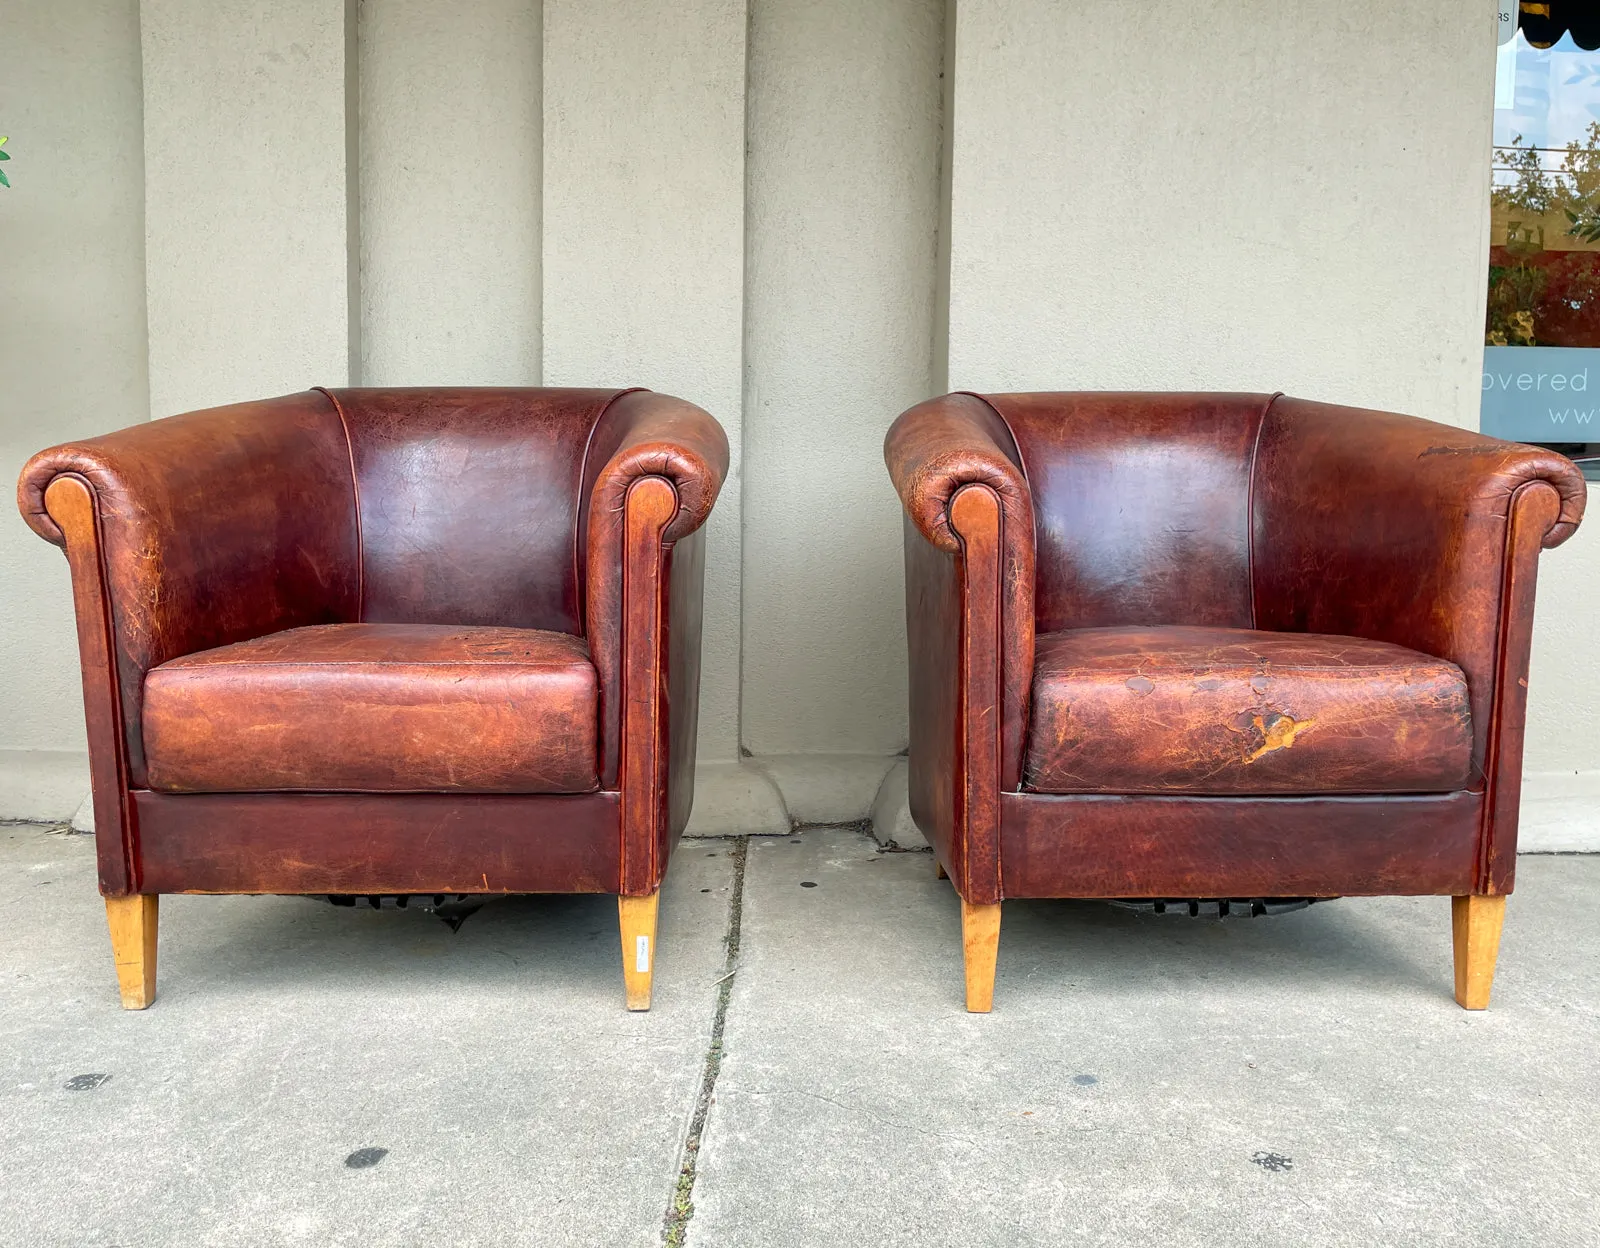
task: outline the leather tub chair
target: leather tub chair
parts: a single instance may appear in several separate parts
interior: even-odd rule
[[[888,469],[904,505],[911,700],[910,810],[961,897],[968,1010],[989,1010],[1003,898],[1269,899],[1370,895],[1450,895],[1453,899],[1456,999],[1469,1010],[1487,1006],[1506,898],[1513,885],[1528,662],[1538,553],[1572,534],[1585,507],[1585,481],[1563,456],[1411,417],[1266,395],[1038,393],[939,397],[902,414],[885,439]]]
[[[98,857],[123,1005],[143,1009],[154,997],[159,893],[386,895],[390,894],[618,893],[627,1007],[649,1008],[659,886],[692,801],[700,647],[704,529],[728,463],[723,429],[694,405],[652,392],[561,389],[354,389],[317,391],[181,415],[43,451],[25,466],[18,489],[22,514],[37,534],[64,547],[72,574],[89,742]]]

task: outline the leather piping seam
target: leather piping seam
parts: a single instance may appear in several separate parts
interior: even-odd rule
[[[291,796],[341,795],[369,797],[391,795],[399,797],[436,796],[443,798],[470,797],[585,797],[604,792],[597,782],[587,789],[498,789],[476,788],[370,788],[342,787],[293,788],[282,786],[244,789],[234,788],[225,789],[151,788],[131,791],[152,793],[166,797],[221,796],[238,797],[286,795]]]
[[[118,790],[117,803],[122,825],[119,831],[126,877],[131,895],[139,894],[141,884],[135,813],[130,796],[131,765],[128,758],[127,735],[123,701],[121,665],[112,616],[114,608],[104,565],[105,545],[97,490],[92,482],[80,472],[57,473],[45,487],[45,492],[60,477],[72,478],[82,483],[89,495],[94,532],[94,567],[102,604],[98,626],[102,633],[107,656],[114,749],[114,768]]]
[[[339,419],[345,440],[351,475],[354,523],[357,552],[357,586],[356,623],[364,623],[365,599],[365,583],[364,572],[365,550],[359,487],[353,449],[353,441],[344,407],[334,393],[326,387],[315,387],[331,403]]]
[[[470,671],[479,668],[504,668],[550,670],[586,669],[591,666],[586,660],[576,658],[570,661],[548,660],[325,660],[287,660],[280,662],[265,660],[216,660],[179,666],[157,665],[169,671],[204,671],[219,668],[264,668],[269,669],[319,667],[350,668],[368,668],[388,672],[403,668],[432,667],[462,668]]]
[[[1276,392],[1268,397],[1260,412],[1252,446],[1247,482],[1246,546],[1248,587],[1250,600],[1250,629],[1259,630],[1255,557],[1256,499],[1256,478],[1259,449],[1266,423],[1276,402],[1283,397],[1282,392]]]
[[[1536,486],[1553,486],[1544,478],[1522,482],[1512,492],[1507,508],[1500,580],[1496,608],[1497,613],[1493,672],[1494,690],[1489,708],[1483,765],[1484,783],[1474,875],[1474,893],[1480,893],[1488,884],[1494,818],[1500,785],[1499,762],[1503,707],[1505,698],[1510,625],[1506,602],[1511,591],[1516,551],[1518,503],[1525,491]]]
[[[1031,733],[1032,689],[1034,672],[1030,671],[1022,688],[1017,740],[1015,746],[1018,756],[1016,789],[1003,791],[1026,791],[1026,755]],[[959,391],[961,395],[975,399],[991,411],[1006,430],[1016,456],[1016,465],[1025,485],[1030,481],[1025,455],[1014,428],[1004,414],[987,396],[969,391]],[[1002,644],[1000,651],[999,691],[1002,705],[997,709],[1001,723],[1000,778],[1005,773],[1004,702],[1007,676],[1005,650]],[[997,493],[1000,517],[1000,551],[1001,603],[996,618],[1003,631],[1005,622],[1004,565],[1006,508]],[[1029,587],[1029,610],[1034,614],[1033,631],[1037,634],[1037,589],[1038,573],[1035,565],[1033,582]],[[1030,532],[1027,536],[1033,544],[1037,560],[1037,520],[1030,496]]]
[[[622,660],[618,665],[618,752],[617,783],[619,794],[619,882],[621,895],[636,895],[628,893],[630,813],[637,795],[630,796],[627,780],[630,738],[627,732],[631,643],[628,633],[630,599],[637,590],[630,588],[628,527],[626,517],[628,502],[633,490],[645,481],[660,481],[673,493],[673,511],[659,531],[664,533],[681,509],[681,498],[672,479],[658,474],[645,474],[630,482],[623,501],[623,526],[621,626]],[[659,714],[653,718],[653,730],[649,741],[651,782],[646,825],[649,833],[644,850],[649,877],[659,888],[658,861],[660,804],[656,790],[664,749],[662,720]],[[665,659],[659,648],[664,593],[658,532],[658,558],[654,609],[658,650],[646,661],[655,674],[656,691],[651,695],[658,699]]]
[[[575,519],[573,531],[573,567],[578,608],[577,617],[579,631],[587,636],[587,596],[588,534],[585,522],[593,498],[584,494],[584,484],[587,478],[587,469],[595,435],[604,419],[616,402],[626,395],[648,391],[643,386],[615,390],[601,405],[590,425],[580,461],[577,483],[577,505],[582,511]],[[580,549],[579,532],[584,534],[584,549]]]
[[[967,536],[954,526],[952,513],[950,531],[960,539],[962,555],[962,605],[960,658],[961,684],[960,743],[963,761],[961,794],[962,880],[970,893],[973,868],[970,833],[971,793],[974,781],[971,752],[968,748],[972,712],[968,695],[973,667],[970,629],[972,586],[967,570]],[[1004,763],[1004,684],[1003,645],[994,645],[993,676],[996,700],[993,710],[991,734],[994,766],[984,782],[992,782],[995,789],[993,863],[993,894],[1003,898],[1003,871],[1000,859],[1001,779]],[[984,482],[963,483],[952,495],[950,509],[953,514],[956,498],[970,488],[988,492],[994,501],[997,522],[995,550],[994,617],[998,628],[1003,619],[1005,508],[998,491]]]

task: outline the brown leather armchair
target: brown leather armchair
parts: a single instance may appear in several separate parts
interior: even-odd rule
[[[1452,895],[1457,1001],[1470,1010],[1487,1006],[1506,897],[1513,885],[1527,674],[1538,551],[1568,538],[1583,513],[1586,483],[1563,456],[1406,416],[1261,395],[1063,393],[942,396],[903,413],[886,436],[886,462],[907,514],[905,550],[911,680],[910,811],[961,895],[968,1010],[990,1009],[1003,897],[1246,899],[1348,895]]]
[[[728,465],[727,438],[711,416],[684,401],[644,391],[533,389],[328,389],[177,416],[39,453],[20,476],[19,507],[34,531],[65,549],[73,577],[90,751],[100,887],[105,896],[123,1005],[142,1009],[154,998],[158,895],[164,892],[317,894],[618,893],[627,1007],[649,1008],[659,885],[692,803],[702,601],[703,529]]]

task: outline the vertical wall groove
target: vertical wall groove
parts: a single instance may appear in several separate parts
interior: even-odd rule
[[[344,103],[347,339],[347,385],[361,386],[364,373],[362,347],[361,264],[362,210],[360,191],[360,74],[359,19],[363,0],[345,0],[344,25]]]
[[[956,86],[956,54],[960,0],[945,0],[941,45],[941,99],[937,231],[935,269],[936,277],[931,372],[933,393],[949,392],[951,263],[952,251],[952,191]]]

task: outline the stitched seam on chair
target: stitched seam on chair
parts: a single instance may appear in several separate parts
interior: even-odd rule
[[[210,796],[244,794],[252,795],[263,794],[397,795],[402,796],[432,795],[504,797],[543,797],[582,796],[603,791],[596,781],[592,787],[580,790],[567,788],[538,790],[494,788],[367,788],[345,787],[295,788],[282,785],[250,789],[224,789],[166,788],[153,791],[164,796]]]
[[[353,441],[345,411],[341,403],[331,390],[325,387],[316,387],[332,404],[339,419],[344,434],[351,474],[357,556],[358,591],[357,598],[356,623],[364,622],[365,594],[364,567],[365,550],[359,487],[353,449]]]
[[[1219,671],[1215,668],[1182,667],[1162,668],[1131,666],[1112,668],[1101,668],[1079,665],[1058,669],[1046,666],[1043,660],[1038,665],[1042,671],[1058,673],[1071,671],[1104,675],[1120,675],[1124,670],[1131,675],[1168,674],[1177,679],[1187,679],[1197,676],[1217,676],[1242,680],[1246,674],[1238,668],[1228,669],[1235,674],[1230,677],[1228,671]],[[1253,670],[1262,665],[1240,665],[1240,668],[1251,667],[1253,675],[1380,672],[1390,672],[1398,674],[1414,674],[1418,668],[1398,665],[1313,666],[1307,665],[1283,665],[1269,664],[1266,671]]]
[[[1250,628],[1258,629],[1258,617],[1255,556],[1256,500],[1256,476],[1260,442],[1270,413],[1277,400],[1282,397],[1282,392],[1276,392],[1268,397],[1259,415],[1257,428],[1253,442],[1248,474],[1246,529],[1248,593],[1250,600]]]
[[[984,395],[969,391],[954,392],[961,396],[975,399],[991,411],[1007,431],[1017,456],[1017,467],[1025,482],[1029,479],[1025,455],[1013,428],[1003,412]]]
[[[1535,484],[1553,484],[1547,481],[1526,481],[1512,490],[1506,507],[1500,556],[1501,570],[1496,589],[1497,598],[1492,673],[1494,688],[1489,704],[1481,771],[1483,783],[1478,842],[1474,865],[1474,892],[1486,887],[1491,869],[1491,834],[1498,797],[1500,765],[1499,753],[1500,731],[1503,726],[1503,704],[1506,696],[1505,679],[1511,622],[1507,610],[1508,590],[1514,568],[1514,525],[1519,493]]]
[[[581,666],[584,671],[593,667],[585,661],[497,660],[299,660],[287,659],[282,661],[260,660],[223,660],[184,664],[180,660],[165,666],[167,670],[203,670],[227,667],[282,668],[336,667],[365,668],[388,671],[401,668],[434,667],[453,668],[499,667],[542,670],[564,670]]]
[[[1024,450],[1007,417],[987,396],[971,391],[955,392],[977,400],[992,412],[1006,430],[1017,458],[1016,465],[1028,493],[1030,528],[1028,540],[1033,543],[1035,563],[1029,608],[1033,616],[1032,625],[1035,636],[1038,631],[1037,605],[1039,573],[1037,564],[1038,558],[1037,515],[1032,503],[1032,490]],[[1018,789],[1023,788],[1031,730],[1033,678],[1037,670],[1037,660],[1035,656],[1034,669],[1022,685],[1022,703],[1016,748],[1020,758],[1018,769]],[[1000,772],[1003,777],[1006,766],[1006,744],[1004,730],[1004,707],[1007,676],[1006,647],[1002,643],[999,678],[1001,724],[1000,729]],[[1000,607],[997,617],[1002,633],[1005,633],[1005,549],[1003,543],[1005,532],[1005,503],[996,493],[1000,504],[1001,526]]]

